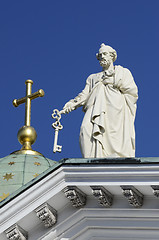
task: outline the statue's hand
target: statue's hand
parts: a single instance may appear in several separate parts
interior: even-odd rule
[[[70,101],[68,102],[64,105],[63,110],[66,112],[64,113],[68,113],[76,109],[75,108],[75,107],[73,102]]]

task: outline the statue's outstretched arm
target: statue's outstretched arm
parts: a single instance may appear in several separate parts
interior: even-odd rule
[[[70,100],[64,105],[63,110],[66,113],[68,113],[76,109],[81,106],[84,106],[89,95],[90,89],[90,77],[88,77],[86,83],[85,87],[82,92],[78,94],[75,98]]]

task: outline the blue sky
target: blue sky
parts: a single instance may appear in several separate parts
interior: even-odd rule
[[[24,115],[25,109],[24,104],[15,109],[12,105],[12,99],[25,96],[25,80],[30,79],[34,80],[33,91],[34,92],[41,88],[45,90],[45,97],[37,99],[32,102],[32,126],[36,129],[38,136],[36,143],[33,145],[33,149],[39,151],[47,157],[56,160],[69,157],[81,157],[79,145],[79,131],[84,113],[81,108],[67,115],[63,115],[61,121],[65,128],[59,132],[58,144],[64,145],[62,153],[53,154],[52,150],[54,134],[54,131],[51,125],[53,121],[51,115],[54,108],[61,110],[64,104],[70,99],[76,96],[84,87],[86,78],[92,73],[101,71],[101,68],[95,56],[102,42],[115,48],[118,54],[118,58],[115,64],[127,67],[132,73],[139,90],[139,95],[138,106],[135,125],[136,127],[136,156],[139,157],[159,156],[159,90],[158,61],[159,49],[158,45],[159,41],[159,16],[158,12],[159,6],[159,0],[154,0],[150,1],[140,0],[127,1],[127,0],[114,1],[100,0],[96,1],[84,0],[77,1],[73,0],[63,1],[45,0],[30,0],[26,1],[18,0],[12,1],[0,1],[0,72],[1,92],[0,96],[1,108],[1,116],[0,120],[1,128],[1,157],[8,155],[12,152],[21,148],[16,136],[19,129],[24,123]]]

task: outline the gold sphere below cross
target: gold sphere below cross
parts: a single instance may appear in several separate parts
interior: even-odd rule
[[[34,128],[30,126],[23,126],[23,127],[19,129],[18,134],[17,133],[18,140],[22,146],[22,150],[30,150],[32,149],[31,146],[36,140],[37,136],[36,132]]]

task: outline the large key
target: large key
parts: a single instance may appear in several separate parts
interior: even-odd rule
[[[54,143],[53,150],[54,154],[56,151],[61,152],[62,150],[62,146],[61,145],[57,145],[58,135],[59,129],[60,131],[63,127],[60,122],[56,122],[59,124],[56,124],[56,128],[54,122],[53,125],[54,123],[55,132]]]
[[[53,128],[55,128],[55,132],[54,141],[53,151],[54,153],[57,152],[61,152],[62,150],[62,146],[57,144],[58,139],[58,135],[59,129],[60,131],[63,127],[60,122],[61,117],[61,113],[63,113],[63,111],[59,111],[58,109],[54,109],[53,111],[52,118],[57,120],[56,121],[56,122],[52,124]]]

